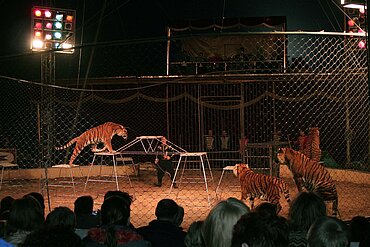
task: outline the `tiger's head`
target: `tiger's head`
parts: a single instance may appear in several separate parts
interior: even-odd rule
[[[243,170],[248,169],[249,169],[249,168],[248,164],[236,164],[233,169],[233,173],[236,177],[240,177],[239,176],[242,172]]]
[[[122,125],[118,124],[116,124],[114,131],[115,134],[122,137],[126,140],[128,135],[126,128]]]
[[[277,158],[280,164],[285,164],[287,163],[286,158],[286,150],[288,149],[284,148],[280,148],[278,149]]]

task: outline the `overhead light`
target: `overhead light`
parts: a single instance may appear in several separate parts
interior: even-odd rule
[[[345,8],[351,8],[358,9],[362,10],[360,9],[365,9],[367,8],[364,0],[341,0],[341,5]]]

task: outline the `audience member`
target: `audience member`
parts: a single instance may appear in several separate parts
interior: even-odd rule
[[[113,196],[106,199],[103,203],[101,207],[101,226],[98,228],[93,228],[89,230],[87,237],[83,239],[83,240],[87,247],[92,247],[105,246],[109,247],[116,246],[121,247],[125,246],[136,247],[142,247],[150,246],[150,243],[145,241],[142,236],[132,229],[133,228],[128,227],[129,223],[130,213],[130,208],[124,200],[119,197]]]
[[[80,237],[76,234],[75,234],[73,230],[65,227],[45,227],[47,228],[42,228],[36,231],[29,234],[26,238],[22,247],[84,247],[83,243]]]
[[[29,197],[37,201],[39,204],[42,210],[44,218],[45,216],[45,203],[44,198],[42,194],[38,192],[32,192],[27,194],[23,197]]]
[[[148,226],[144,226],[137,229],[139,234],[143,236],[145,240],[149,241],[152,245],[152,247],[180,247],[185,246],[184,240],[187,233],[181,229],[180,226],[183,220],[184,214],[184,209],[180,206],[174,201],[170,199],[163,199],[158,202],[155,212],[157,219],[150,222]]]
[[[194,221],[189,227],[187,233],[185,237],[185,246],[188,247],[202,247],[204,246],[201,229],[204,222],[205,221]]]
[[[366,238],[369,238],[370,234],[370,222],[365,217],[361,216],[356,216],[351,219],[351,220],[349,224],[349,229],[351,237],[351,247],[355,247],[360,246],[360,244],[365,242]]]
[[[2,198],[0,204],[0,220],[7,220],[9,216],[11,206],[15,199],[14,198],[10,196],[5,196],[7,197]]]
[[[45,226],[48,228],[56,227],[63,228],[67,228],[73,231],[75,230],[76,224],[76,219],[75,215],[73,211],[67,207],[57,207],[48,214],[45,221]]]
[[[327,211],[325,203],[321,197],[317,194],[313,192],[300,192],[297,196],[292,202],[289,211],[289,216],[288,218],[290,226],[289,243],[289,247],[303,247],[307,246],[307,238],[306,238],[308,230],[313,223],[319,218],[327,215]]]
[[[229,199],[221,201],[214,207],[211,210],[205,220],[202,227],[202,234],[205,246],[206,247],[228,247],[231,245],[232,233],[233,228],[236,223],[242,215],[250,212],[249,208],[246,204],[239,200],[235,198],[229,198]]]
[[[348,247],[350,240],[350,236],[348,228],[343,221],[336,218],[324,216],[316,220],[310,228],[307,235],[308,245],[306,246],[313,247]]]
[[[90,228],[99,226],[100,222],[100,213],[94,213],[93,209],[94,203],[94,199],[90,196],[80,196],[75,200],[74,205],[74,211],[76,218],[76,229],[90,229]]]
[[[7,235],[5,239],[7,241],[15,246],[18,246],[22,244],[28,234],[29,234],[33,231],[40,229],[44,224],[44,218],[42,210],[39,204],[34,200],[30,198],[24,197],[26,198],[17,199],[13,202],[10,213],[7,223]]]
[[[110,197],[113,196],[118,196],[122,198],[130,207],[133,201],[133,198],[129,193],[117,190],[115,191],[110,191],[106,192],[106,194],[104,196],[104,200],[105,200]]]
[[[105,200],[110,197],[115,196],[120,197],[129,207],[130,208],[133,201],[133,198],[129,193],[117,190],[115,191],[108,191],[104,196],[104,200]],[[132,229],[136,229],[132,223],[130,221],[129,225]]]
[[[277,205],[268,202],[264,202],[255,207],[253,211],[257,213],[263,217],[268,217],[277,216]]]
[[[239,247],[243,246],[256,247],[284,247],[288,246],[289,236],[289,226],[287,220],[283,217],[272,214],[261,214],[257,212],[253,212],[248,214],[243,215],[234,226],[232,236],[232,247]]]

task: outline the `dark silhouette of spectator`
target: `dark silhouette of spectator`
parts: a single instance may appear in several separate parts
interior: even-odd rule
[[[351,220],[349,224],[349,229],[351,236],[351,246],[355,246],[355,245],[359,246],[366,241],[366,238],[369,238],[370,234],[370,222],[365,217],[361,216],[356,216],[351,219]],[[370,246],[370,245],[366,245],[369,246]]]
[[[228,135],[226,130],[222,130],[220,140],[221,146],[221,150],[229,150],[229,139],[230,139]]]
[[[45,223],[45,227],[50,227],[48,228],[56,227],[60,228],[64,227],[74,231],[76,226],[76,220],[75,215],[73,211],[67,207],[57,207],[49,213],[46,218]]]
[[[326,246],[335,247],[348,247],[350,242],[350,234],[348,228],[344,222],[336,218],[330,217],[325,216],[320,218],[313,223],[308,232],[307,237],[308,242],[308,246],[315,247],[328,247]]]
[[[284,247],[288,246],[289,232],[289,226],[287,220],[283,217],[275,215],[270,215],[266,214],[262,215],[256,212],[251,212],[253,213],[246,214],[242,216],[235,225],[233,229],[232,240],[232,247],[248,246],[251,247]]]
[[[203,136],[205,137],[205,143],[206,149],[207,151],[211,151],[214,150],[214,146],[215,138],[213,134],[213,130],[209,129],[211,130],[208,130],[208,135]]]
[[[277,205],[268,202],[264,202],[255,207],[253,211],[257,213],[263,217],[270,217],[277,216]]]
[[[242,215],[250,212],[249,207],[243,202],[235,198],[229,198],[226,200],[220,201],[217,205],[212,208],[205,220],[202,227],[202,234],[205,246],[208,247],[223,247],[230,246],[231,244],[233,227]]]
[[[110,197],[113,196],[118,196],[122,198],[130,207],[133,201],[133,198],[129,193],[117,190],[118,191],[110,191],[106,192],[106,194],[104,196],[104,200],[105,200]]]
[[[108,191],[104,196],[104,200],[105,200],[110,197],[115,196],[120,197],[129,207],[130,208],[133,201],[133,195],[132,197],[129,193],[122,191],[117,190],[115,191]],[[130,221],[129,225],[132,229],[136,229],[132,223]]]
[[[93,227],[96,227],[100,225],[100,213],[98,212],[95,213],[93,210],[94,202],[93,198],[90,196],[80,196],[75,200],[74,205],[74,211],[76,218],[76,229],[89,229]]]
[[[2,198],[0,204],[0,220],[7,220],[9,216],[11,206],[15,199],[14,198],[10,196],[5,196],[7,197]]]
[[[319,218],[327,215],[327,211],[325,203],[323,199],[317,194],[313,192],[300,192],[297,196],[292,202],[289,211],[289,216],[288,218],[290,226],[289,243],[289,247],[303,247],[307,246],[307,233],[311,225]]]
[[[32,198],[38,202],[42,210],[44,216],[45,218],[45,203],[44,198],[42,194],[38,192],[32,192],[27,194],[23,197],[28,197]]]
[[[27,236],[22,247],[84,247],[83,243],[79,236],[75,234],[73,230],[65,227],[47,227],[38,230],[32,233]]]
[[[185,246],[188,247],[202,247],[204,246],[201,229],[204,222],[205,221],[194,221],[189,227],[187,233],[185,237]]]
[[[27,198],[16,199],[13,203],[11,208],[9,217],[7,223],[7,235],[4,239],[15,246],[21,245],[27,236],[29,234],[33,231],[40,229],[44,224],[44,218],[42,210],[39,204],[34,199],[25,197]]]
[[[142,236],[137,233],[136,231],[129,227],[130,208],[121,197],[113,196],[106,199],[103,203],[101,207],[101,226],[98,228],[93,228],[89,230],[88,235],[83,241],[87,247],[93,247],[104,246],[111,247],[115,246],[122,247],[126,246],[135,247],[142,247],[150,246],[150,243],[145,241]]]
[[[149,241],[152,245],[152,247],[184,247],[185,245],[184,241],[186,234],[180,226],[183,220],[184,214],[184,209],[180,206],[174,201],[170,199],[163,199],[158,202],[155,212],[157,219],[150,222],[148,226],[144,226],[137,229],[139,234],[143,236],[145,240]]]

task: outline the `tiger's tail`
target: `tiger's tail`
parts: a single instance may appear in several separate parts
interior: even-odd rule
[[[58,147],[55,147],[56,150],[60,150],[65,149],[69,147],[74,144],[77,140],[77,136],[76,138],[74,138],[66,144],[62,146]]]

